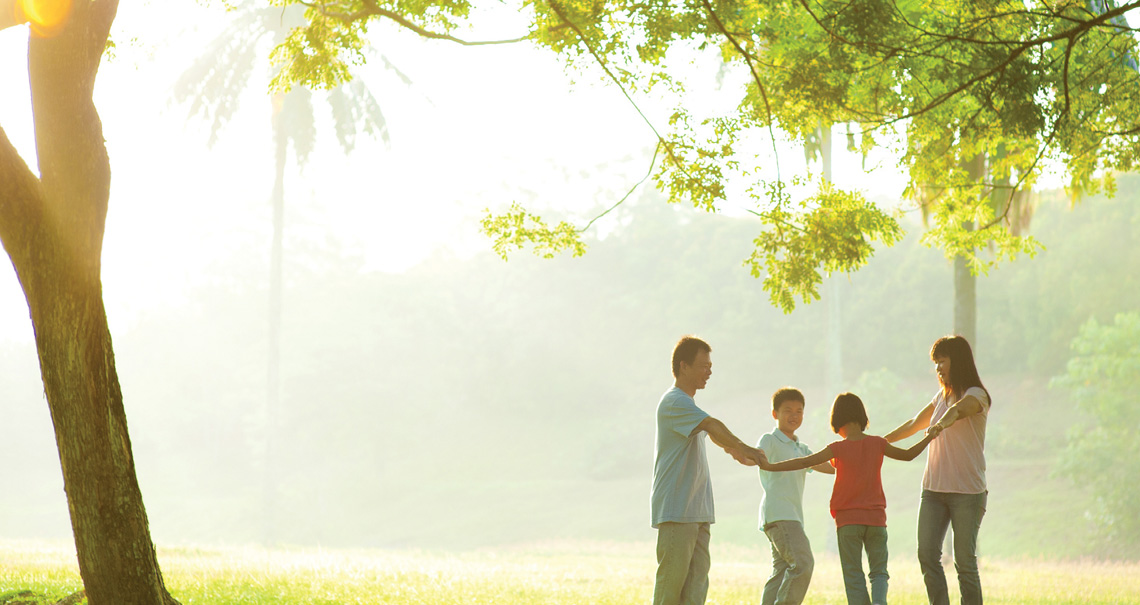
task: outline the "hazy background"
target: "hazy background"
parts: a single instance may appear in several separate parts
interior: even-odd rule
[[[425,42],[393,29],[378,37],[377,47],[412,83],[377,67],[365,74],[384,108],[392,143],[364,141],[346,158],[326,132],[307,167],[291,165],[286,192],[285,277],[280,410],[265,409],[272,144],[264,80],[247,91],[243,109],[208,148],[208,126],[171,101],[170,85],[224,26],[229,15],[187,3],[132,3],[119,9],[116,59],[103,67],[96,96],[112,156],[113,188],[104,255],[105,295],[140,482],[158,545],[260,542],[333,546],[469,548],[556,539],[648,541],[655,403],[671,384],[670,349],[681,334],[698,334],[713,345],[714,377],[696,401],[749,443],[771,430],[770,395],[782,385],[799,386],[809,401],[801,438],[816,450],[834,439],[825,420],[833,396],[823,385],[827,320],[822,302],[783,316],[743,266],[760,225],[732,208],[720,216],[669,205],[649,186],[589,232],[585,258],[542,260],[521,253],[504,264],[477,231],[484,208],[500,209],[512,201],[583,224],[626,192],[645,173],[654,138],[616,91],[570,80],[553,59],[522,48],[466,49]],[[1046,386],[1063,371],[1080,324],[1140,308],[1140,178],[1123,176],[1116,199],[1093,198],[1074,208],[1057,191],[1044,191],[1030,230],[1048,249],[1037,257],[1002,266],[979,280],[977,360],[994,401],[987,439],[990,498],[979,547],[984,555],[1054,558],[1101,554],[1104,545],[1089,539],[1094,495],[1052,474],[1076,412],[1064,393]],[[853,390],[868,403],[872,433],[885,433],[925,405],[937,389],[928,347],[952,327],[952,274],[941,252],[920,245],[921,222],[914,212],[902,217],[909,236],[840,284],[843,390]],[[67,507],[25,303],[8,262],[0,267],[0,486],[0,538],[69,538]],[[755,470],[741,467],[710,444],[718,518],[713,541],[766,545],[755,525],[761,492]],[[20,30],[0,32],[0,123],[34,167]],[[912,552],[922,459],[884,465],[892,551],[899,557]],[[889,160],[871,158],[878,171],[862,177],[863,161],[836,148],[836,181],[862,183],[869,196],[893,207],[902,185]],[[820,546],[835,542],[827,506],[831,477],[811,476],[805,503],[809,536]]]

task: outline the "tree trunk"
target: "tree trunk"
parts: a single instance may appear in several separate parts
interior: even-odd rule
[[[965,338],[976,349],[977,344],[976,339],[977,312],[976,297],[976,277],[971,271],[966,260],[962,255],[954,258],[954,298],[953,325],[954,333]],[[980,200],[984,192],[985,158],[984,154],[980,154],[967,163],[966,167],[971,183],[978,188]],[[975,227],[971,221],[963,225],[966,230],[971,230]]]
[[[976,277],[970,270],[965,258],[957,255],[954,260],[954,312],[953,325],[954,333],[965,338],[972,346],[976,346]],[[971,225],[967,225],[968,230]]]
[[[34,177],[0,129],[0,238],[11,259],[29,305],[43,381],[55,431],[81,575],[90,605],[176,604],[167,591],[160,572],[138,483],[101,291],[100,258],[110,186],[110,169],[100,121],[91,98],[96,75],[118,0],[75,2],[69,22],[55,38],[33,38],[29,45],[29,68],[40,178]]]
[[[832,275],[825,281],[823,298],[827,309],[827,329],[826,344],[827,350],[825,368],[825,388],[828,397],[832,397],[840,392],[843,382],[842,345],[842,276]],[[832,125],[822,123],[819,129],[823,178],[833,183],[832,158]]]

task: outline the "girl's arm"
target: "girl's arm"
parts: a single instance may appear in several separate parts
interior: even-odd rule
[[[835,474],[836,470],[834,466],[828,461],[826,461],[817,465],[810,467],[814,471],[826,474]]]
[[[942,428],[939,424],[934,424],[922,439],[907,449],[902,449],[888,443],[885,447],[884,451],[884,455],[895,460],[910,461],[917,457],[929,443],[929,442],[941,432]]]
[[[766,459],[759,465],[761,469],[769,471],[791,471],[804,469],[816,466],[831,460],[833,456],[828,446],[823,449],[811,455],[787,460],[776,463],[767,462]]]
[[[934,404],[932,401],[920,411],[917,415],[883,437],[890,443],[892,443],[909,437],[921,430],[928,428],[934,411]]]

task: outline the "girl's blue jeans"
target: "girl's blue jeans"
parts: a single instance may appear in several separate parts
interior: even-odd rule
[[[881,527],[862,525],[845,525],[837,529],[837,541],[848,605],[886,605],[887,601],[888,580],[887,565],[888,555],[886,527]],[[871,591],[868,595],[867,584],[863,574],[862,561],[864,548],[867,554]]]

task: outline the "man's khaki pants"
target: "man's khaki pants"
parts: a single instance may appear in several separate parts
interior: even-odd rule
[[[704,605],[709,585],[708,576],[711,564],[709,549],[710,533],[710,523],[661,523],[658,527],[657,556],[658,566],[654,591],[653,605]]]

